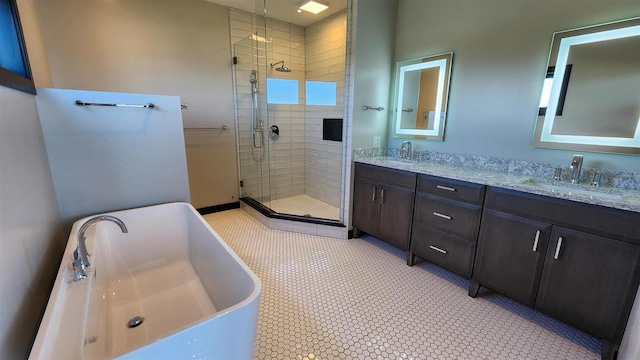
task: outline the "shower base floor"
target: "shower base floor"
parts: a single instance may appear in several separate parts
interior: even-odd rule
[[[324,202],[307,195],[299,195],[297,196],[274,200],[266,204],[274,211],[281,214],[288,214],[302,216],[306,216],[323,219],[340,220],[340,210],[339,208]]]

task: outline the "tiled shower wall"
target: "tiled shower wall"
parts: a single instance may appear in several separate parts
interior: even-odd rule
[[[298,104],[292,105],[268,104],[269,118],[269,125],[275,125],[279,127],[280,135],[277,141],[268,140],[270,155],[271,200],[275,200],[304,194],[304,184],[305,172],[304,163],[305,139],[304,135],[305,121],[305,41],[304,28],[286,23],[277,21],[269,20],[268,27],[271,31],[271,42],[267,53],[269,64],[284,61],[284,65],[292,70],[288,73],[275,71],[277,64],[274,68],[268,67],[267,77],[279,79],[290,79],[298,81]]]
[[[265,34],[264,20],[252,14],[230,8],[231,44],[247,58],[239,58],[235,67],[240,165],[244,184],[243,196],[249,195],[261,201],[274,200],[305,194],[339,207],[342,176],[342,143],[322,140],[322,118],[342,118],[346,35],[346,12],[305,28],[275,20],[267,20],[265,37],[257,37],[258,58],[242,44],[252,45],[249,38],[257,31],[259,36]],[[264,142],[267,152],[261,165],[252,159],[250,122],[251,104],[249,73],[253,69],[258,71],[261,113],[259,118],[265,119],[265,131]],[[269,126],[267,126],[265,87],[266,77],[298,80],[298,105],[269,104],[268,110]],[[337,102],[335,106],[305,106],[305,80],[337,82]],[[269,64],[283,60],[292,71],[288,73],[274,71]],[[268,129],[270,125],[278,125],[281,135],[277,141],[270,140]],[[268,178],[260,178],[260,169]],[[265,56],[265,38],[267,51]]]
[[[335,106],[318,106],[306,105],[305,178],[305,194],[340,208],[342,172],[342,154],[343,146],[342,142],[322,140],[323,118],[343,118],[343,98],[345,73],[346,29],[346,12],[343,12],[306,28],[306,80],[336,82],[336,96],[337,100]]]

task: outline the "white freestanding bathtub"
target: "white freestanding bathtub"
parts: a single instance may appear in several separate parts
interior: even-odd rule
[[[123,233],[115,223],[104,221],[91,226],[85,234],[91,265],[86,270],[88,277],[74,282],[74,271],[71,266],[79,229],[90,217],[78,220],[73,226],[51,295],[30,356],[31,359],[98,359],[107,358],[130,359],[252,359],[257,327],[258,308],[261,286],[259,279],[208,225],[191,205],[186,203],[172,203],[108,213],[122,220],[128,229],[128,233]],[[137,316],[144,317],[144,322],[133,328],[128,327],[129,320]]]

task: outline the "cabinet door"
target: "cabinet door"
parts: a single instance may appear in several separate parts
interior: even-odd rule
[[[386,184],[381,185],[380,199],[379,238],[405,250],[409,250],[409,240],[411,228],[414,200],[414,191],[393,186]]]
[[[376,236],[378,235],[378,219],[379,197],[380,190],[378,185],[369,179],[357,177],[354,180],[354,202],[352,220],[353,227]]]
[[[604,339],[620,340],[632,302],[635,296],[640,275],[640,246],[561,227],[554,226],[546,257],[535,307]]]
[[[516,299],[528,305],[533,306],[535,300],[550,232],[551,225],[546,223],[491,210],[485,210],[482,221],[472,278],[473,280]]]

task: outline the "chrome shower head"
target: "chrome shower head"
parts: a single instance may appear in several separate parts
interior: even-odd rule
[[[274,66],[281,63],[282,65],[279,67],[275,68],[276,71],[281,72],[292,72],[290,71],[292,70],[284,65],[284,61],[285,60],[270,64],[272,69]]]

